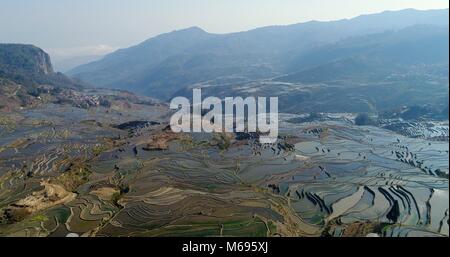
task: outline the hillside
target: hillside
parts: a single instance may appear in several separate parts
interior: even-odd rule
[[[273,78],[288,73],[301,70],[303,65],[298,58],[323,46],[338,42],[344,39],[348,38],[380,33],[391,30],[400,30],[407,27],[420,24],[426,24],[436,26],[448,26],[448,10],[421,11],[409,9],[407,10],[360,16],[356,18],[329,22],[318,22],[314,21],[286,26],[271,26],[243,32],[219,35],[208,33],[196,27],[164,34],[150,39],[136,46],[119,50],[98,61],[83,65],[72,70],[69,74],[96,85],[129,90],[166,100],[170,98],[175,92],[187,86],[200,82],[218,79],[249,80]]]
[[[81,88],[83,83],[74,80],[60,73],[54,72],[49,55],[41,49],[33,45],[13,44],[0,44],[0,78],[4,80],[9,80],[29,88],[39,85],[49,85],[58,87]]]
[[[61,73],[54,72],[49,55],[38,47],[32,45],[12,44],[0,44],[0,110],[11,110],[20,107],[34,106],[43,102],[61,100],[62,92],[74,89],[75,90],[81,89],[85,84],[79,81],[70,78]]]
[[[333,44],[320,47],[303,55],[294,58],[293,62],[289,65],[292,70],[298,69],[300,70],[276,79],[280,81],[302,83],[315,83],[348,79],[363,81],[378,80],[393,73],[407,73],[412,70],[418,65],[429,66],[448,66],[449,44],[449,35],[448,28],[426,25],[416,25],[397,31],[391,31],[346,39]]]

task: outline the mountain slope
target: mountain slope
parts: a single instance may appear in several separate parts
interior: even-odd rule
[[[448,28],[428,25],[417,25],[404,29],[344,39],[335,43],[319,47],[302,55],[294,56],[288,66],[294,71],[286,75],[265,80],[225,82],[218,80],[195,84],[195,87],[202,87],[202,97],[215,96],[222,98],[229,96],[279,96],[279,109],[283,112],[366,112],[377,113],[402,108],[406,106],[421,106],[426,105],[436,110],[442,110],[448,107],[449,43],[449,35]],[[178,90],[173,96],[192,97],[192,86]]]
[[[21,107],[33,106],[46,101],[58,101],[62,99],[63,91],[77,90],[83,87],[85,84],[68,77],[61,73],[54,73],[49,55],[39,48],[32,45],[12,44],[0,44],[0,111],[9,111]]]
[[[296,58],[318,47],[339,41],[346,38],[383,32],[387,30],[396,30],[418,24],[427,24],[441,26],[448,26],[448,10],[419,11],[410,9],[401,11],[383,13],[371,15],[364,15],[353,19],[330,22],[310,22],[285,26],[271,26],[243,32],[220,35],[207,33],[198,28],[194,28],[168,33],[148,40],[136,46],[110,54],[101,60],[78,67],[68,73],[74,76],[97,85],[130,90],[137,92],[164,99],[171,97],[174,92],[186,86],[218,78],[257,79],[274,77],[300,69],[296,64]]]
[[[449,35],[448,28],[426,25],[417,25],[397,31],[389,31],[382,33],[346,39],[333,44],[320,47],[303,55],[296,57],[290,65],[290,69],[295,70],[299,70],[288,75],[275,79],[284,82],[309,83],[317,83],[336,80],[349,79],[376,80],[383,76],[387,76],[392,73],[407,73],[411,66],[416,65],[444,65],[448,66],[449,44]]]
[[[82,83],[74,80],[60,73],[55,73],[52,66],[49,55],[41,49],[33,45],[13,44],[0,44],[0,78],[9,80],[29,88],[37,85],[41,85],[45,84],[60,87],[68,87],[77,88],[82,87]]]

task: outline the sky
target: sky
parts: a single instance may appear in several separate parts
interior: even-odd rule
[[[269,25],[280,25],[291,24],[313,20],[325,21],[356,17],[362,14],[378,13],[387,10],[397,10],[411,8],[423,10],[449,8],[449,0],[300,0],[38,0],[0,0],[0,43],[27,43],[36,45],[49,52],[53,58],[60,59],[86,55],[102,55],[117,49],[131,46],[159,34],[193,26],[197,26],[211,33],[225,33],[241,31]]]

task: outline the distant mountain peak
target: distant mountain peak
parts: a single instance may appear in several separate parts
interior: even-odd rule
[[[153,37],[137,45],[113,53],[98,61],[86,64],[73,69],[68,73],[75,77],[93,84],[105,87],[129,90],[161,99],[168,99],[179,90],[187,86],[219,78],[236,77],[252,80],[257,79],[265,79],[300,70],[304,68],[296,65],[299,58],[319,47],[336,43],[344,39],[367,35],[400,30],[413,25],[426,24],[435,26],[448,25],[448,10],[438,10],[424,11],[412,10],[406,10],[364,15],[355,18],[335,21],[313,21],[291,25],[269,26],[242,32],[223,34],[209,33],[196,26],[170,32]]]
[[[196,26],[191,26],[193,27],[190,27],[182,29],[174,30],[170,32],[159,35],[152,38],[157,38],[162,36],[175,35],[179,35],[198,34],[208,34],[208,32],[207,32],[201,28]],[[152,39],[151,37],[150,39]]]
[[[184,29],[178,30],[174,30],[177,32],[196,32],[207,33],[206,31],[201,28],[197,26],[191,26],[193,27],[189,27]]]

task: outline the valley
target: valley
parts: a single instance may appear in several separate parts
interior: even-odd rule
[[[54,70],[48,54],[36,46],[24,44],[0,44],[0,237],[278,237],[449,237],[449,136],[448,9],[423,11],[408,9],[327,22],[314,21],[290,25],[264,27],[247,31],[223,34],[209,33],[196,26],[152,37],[136,45],[118,50],[92,62],[78,66],[64,74]],[[227,97],[278,97],[278,136],[276,142],[263,145],[264,130],[222,133],[191,132],[175,133],[169,124],[175,110],[170,108],[170,98],[186,96],[186,110],[194,109],[190,102],[194,89],[201,89],[203,99],[212,95],[221,101]],[[200,108],[196,114],[205,115]]]

